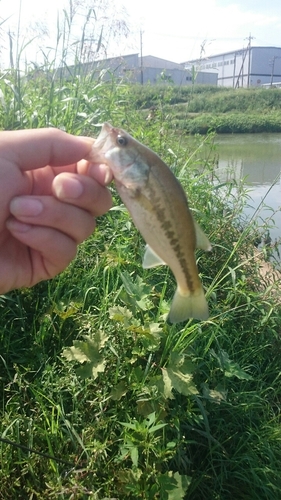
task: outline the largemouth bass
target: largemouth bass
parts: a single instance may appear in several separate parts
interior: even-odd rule
[[[208,307],[198,272],[194,253],[196,247],[207,251],[211,249],[210,242],[194,219],[189,208],[186,195],[181,185],[167,165],[162,161],[158,155],[135,139],[123,130],[104,123],[101,131],[93,146],[92,152],[88,160],[97,162],[97,158],[108,166],[112,173],[118,193],[130,213],[135,225],[138,229],[147,243],[143,260],[143,268],[150,268],[160,265],[168,265],[172,271],[177,281],[177,288],[171,306],[168,319],[171,323],[183,322],[189,318],[205,320],[209,317]]]

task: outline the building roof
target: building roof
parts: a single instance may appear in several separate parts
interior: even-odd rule
[[[162,58],[156,56],[150,55],[145,55],[147,56],[142,56],[142,59],[145,66],[148,67],[152,65],[150,63],[149,65],[149,60],[160,63],[171,65],[171,67],[176,67],[181,68],[182,66],[182,64]]]
[[[200,58],[189,60],[183,62],[180,64],[193,63],[197,62],[200,60],[205,60],[210,59],[214,57],[218,57],[225,56],[231,54],[237,53],[238,52],[242,52],[247,50],[247,46],[243,48],[237,49],[230,51],[225,52],[216,54],[214,54]],[[281,50],[281,47],[271,46],[251,46],[250,48],[251,50],[256,49],[276,49]],[[248,49],[249,51],[249,46]]]
[[[134,57],[140,55],[137,53],[132,53],[130,54],[121,55],[117,56],[107,57],[100,59],[96,59],[93,61],[97,63],[100,62],[109,61],[114,60],[128,58]]]

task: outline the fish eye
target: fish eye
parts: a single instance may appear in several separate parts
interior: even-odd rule
[[[128,142],[127,138],[125,136],[119,135],[118,134],[116,141],[118,145],[122,146],[126,146]]]

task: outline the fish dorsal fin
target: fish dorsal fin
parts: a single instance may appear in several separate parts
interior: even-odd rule
[[[149,245],[146,245],[145,249],[145,253],[143,259],[143,264],[142,264],[144,269],[152,268],[161,265],[166,265],[166,263],[153,251]]]
[[[199,248],[206,251],[210,251],[212,248],[211,244],[208,239],[207,237],[197,222],[193,219],[195,229],[196,237],[196,248]]]

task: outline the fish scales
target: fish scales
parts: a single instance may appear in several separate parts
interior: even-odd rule
[[[165,249],[169,244],[175,252],[175,263],[178,260],[187,282],[190,292],[194,292],[194,280],[189,269],[191,265],[195,278],[197,274],[197,268],[195,262],[191,260],[189,264],[184,257],[184,253],[181,248],[189,248],[194,253],[195,247],[195,232],[193,228],[192,218],[188,211],[188,205],[186,196],[180,184],[169,169],[168,171],[169,179],[169,186],[177,185],[181,194],[172,203],[166,204],[170,197],[167,194],[167,189],[163,190],[161,179],[161,174],[156,167],[155,171],[152,175],[152,168],[149,173],[146,184],[137,194],[137,200],[145,209],[149,209],[150,216],[149,220],[145,219],[143,215],[139,218],[143,222],[136,221],[136,226],[139,227],[147,243],[153,248],[153,243],[151,240],[155,238],[154,233],[158,223],[151,219],[151,214],[156,216],[163,230],[163,236],[165,235],[167,239],[167,243],[161,242],[161,246],[156,253],[165,261]],[[127,205],[133,219],[136,211],[129,201]],[[189,239],[186,229],[188,222],[190,224],[192,235]],[[180,223],[177,219],[179,213],[184,213],[186,217]],[[125,188],[118,183],[117,187],[122,199],[122,192]],[[160,184],[161,189],[157,196],[157,188]],[[130,193],[130,198],[134,197],[134,193]],[[197,285],[199,282],[199,278],[195,280]],[[156,189],[153,187],[156,183]]]
[[[142,222],[136,221],[136,225],[141,231],[147,243],[154,249],[155,237],[155,233],[159,222],[162,229],[160,245],[157,245],[157,253],[164,261],[166,257],[165,248],[170,245],[175,254],[174,267],[176,266],[176,263],[180,264],[190,292],[194,292],[194,281],[188,267],[191,266],[195,272],[195,262],[190,261],[190,265],[186,260],[182,248],[190,246],[194,253],[195,247],[191,243],[192,239],[188,238],[184,225],[185,220],[179,224],[176,219],[178,211],[186,210],[186,201],[185,197],[174,200],[173,204],[163,204],[162,200],[167,199],[162,192],[162,198],[157,196],[152,181],[151,183],[141,190],[141,196],[138,191],[136,198],[137,202],[147,210],[149,206],[149,220],[143,215],[138,214],[138,219],[142,218]],[[133,205],[127,201],[127,206],[134,221],[134,215],[135,211]],[[117,184],[117,188],[122,198],[124,187]],[[176,222],[172,223],[171,218]],[[134,198],[131,193],[130,198]],[[166,236],[166,241],[163,240]]]
[[[116,187],[136,226],[140,231],[147,244],[143,264],[146,269],[158,265],[169,265],[177,281],[177,289],[170,309],[169,318],[171,322],[185,321],[189,318],[208,319],[208,308],[199,276],[194,253],[196,246],[210,251],[211,246],[206,236],[195,221],[189,209],[186,195],[181,185],[167,165],[162,161],[158,155],[136,140],[123,130],[113,127],[109,124],[105,123],[99,136],[94,144],[90,160],[97,162],[97,158],[107,164],[111,171],[115,181]]]
[[[194,285],[191,274],[189,270],[188,262],[186,260],[182,251],[181,252],[181,247],[179,243],[179,240],[176,234],[172,229],[172,223],[168,220],[163,217],[163,213],[160,211],[156,213],[160,222],[160,224],[171,246],[174,251],[177,258],[181,266],[183,272],[186,279],[187,285],[191,293],[194,291]]]

